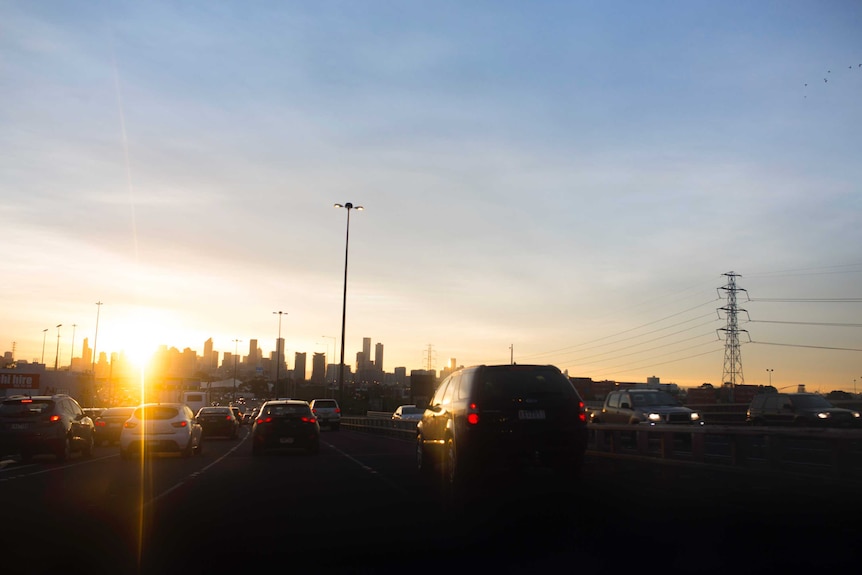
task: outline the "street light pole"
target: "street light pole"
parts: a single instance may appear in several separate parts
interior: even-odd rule
[[[45,348],[47,332],[49,328],[45,328],[44,330],[43,328],[43,346],[42,351],[41,362],[44,366],[44,360]]]
[[[287,315],[287,312],[277,311],[272,314],[278,314],[279,318],[278,327],[278,333],[276,357],[276,376],[274,390],[276,399],[278,398],[280,365],[282,364],[281,337],[281,329],[282,315]]]
[[[775,370],[768,368],[765,370],[768,372],[769,380],[769,386],[772,387],[772,372]]]
[[[69,370],[71,371],[74,358],[74,346],[75,342],[76,326],[78,324],[73,324],[73,328],[72,345],[71,344],[72,349],[70,355],[70,366]]]
[[[339,401],[343,406],[344,400],[344,366],[346,319],[346,305],[347,283],[348,259],[350,211],[353,209],[363,210],[363,206],[354,206],[352,203],[348,202],[344,204],[333,204],[337,208],[343,208],[347,210],[346,228],[344,278],[343,289],[343,301],[342,318],[341,341],[338,387],[339,391]]]
[[[58,324],[56,327],[58,331],[57,336],[57,345],[55,359],[55,373],[58,369],[59,351],[60,336],[60,332],[59,328],[62,327],[62,324]]]
[[[243,340],[235,339],[232,341],[235,343],[234,364],[233,390],[232,399],[232,403],[235,403],[236,399],[237,377],[237,370],[238,348],[238,343]]]
[[[96,386],[96,377],[95,366],[97,354],[98,331],[99,325],[100,308],[103,303],[99,300],[95,305],[97,305],[97,315],[95,329],[94,342],[92,354],[92,363],[91,367],[93,382],[92,396],[95,402]],[[113,397],[113,389],[109,387],[108,391],[109,401],[108,399],[109,405],[112,405]]]

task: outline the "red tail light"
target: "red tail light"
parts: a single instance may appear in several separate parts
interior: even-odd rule
[[[335,410],[335,412],[340,414],[341,412],[340,408],[338,406]]]
[[[105,427],[106,425],[107,424],[103,421],[97,421],[93,423],[95,424],[94,425],[98,427]]]
[[[585,404],[582,400],[579,403],[578,419],[582,422],[586,422],[587,421],[585,409]]]
[[[225,419],[229,421],[233,418],[230,415],[229,414]]]
[[[468,408],[467,419],[468,424],[475,425],[479,423],[479,415],[477,412],[478,408],[476,403],[474,402],[469,404]]]
[[[302,422],[309,423],[313,423],[317,421],[315,417],[313,417],[303,416],[301,419]]]
[[[261,424],[267,423],[271,423],[272,421],[272,417],[267,417],[265,418],[260,418],[256,420],[256,423]]]
[[[124,422],[123,427],[129,429],[136,427],[136,423],[129,420],[129,421]]]
[[[188,422],[184,420],[183,421],[173,422],[171,425],[178,428],[183,428],[188,426]]]
[[[52,415],[49,417],[49,421],[52,422],[56,422],[61,420],[60,416],[58,415]]]

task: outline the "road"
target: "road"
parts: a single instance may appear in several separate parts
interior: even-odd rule
[[[626,570],[672,573],[767,573],[860,566],[858,487],[811,480],[746,475],[590,457],[578,485],[566,485],[542,472],[484,487],[481,497],[450,507],[420,480],[413,467],[412,442],[349,431],[323,431],[320,456],[283,452],[253,458],[245,427],[239,440],[208,440],[200,457],[159,456],[139,462],[121,462],[117,447],[99,447],[91,459],[74,458],[63,464],[37,457],[31,464],[9,463],[0,470],[0,561],[22,573],[227,573],[238,567],[247,572],[400,573],[451,572],[532,573],[547,569],[566,572],[617,573]]]

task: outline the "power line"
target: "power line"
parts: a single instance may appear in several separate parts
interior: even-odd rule
[[[862,298],[750,298],[750,301],[755,302],[771,302],[794,303],[801,303],[805,302],[818,303],[857,303],[862,302]]]
[[[862,324],[835,323],[821,322],[807,322],[785,321],[763,320],[749,320],[749,323],[764,323],[781,324],[802,325],[823,326],[846,327],[862,327]]]
[[[790,347],[807,348],[814,349],[833,350],[844,351],[857,351],[862,352],[862,349],[852,348],[831,347],[825,346],[804,345],[796,344],[777,343],[769,342],[751,341],[747,343],[751,343],[765,345],[779,346]]]

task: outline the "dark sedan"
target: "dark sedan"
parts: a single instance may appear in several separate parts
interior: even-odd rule
[[[216,407],[204,407],[199,410],[196,418],[201,427],[205,437],[223,436],[232,439],[237,438],[240,424],[231,408],[226,406],[224,407],[214,406]]]
[[[253,425],[252,432],[252,447],[254,455],[262,455],[268,448],[295,449],[303,449],[312,454],[319,453],[320,428],[318,421],[307,402],[298,400],[279,400],[267,402],[263,405]]]
[[[135,409],[134,405],[133,407],[114,407],[105,409],[98,418],[94,420],[95,428],[95,441],[97,445],[118,443],[124,422],[131,416]]]

